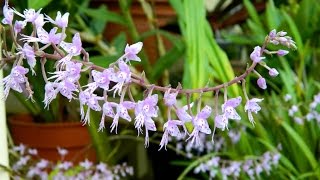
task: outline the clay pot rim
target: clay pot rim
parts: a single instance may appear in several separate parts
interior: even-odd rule
[[[9,116],[8,120],[10,124],[14,125],[36,127],[46,128],[50,128],[73,127],[83,127],[83,125],[80,121],[78,122],[56,122],[42,123],[38,123],[33,121],[34,117],[31,116],[33,115],[27,114],[17,114]]]

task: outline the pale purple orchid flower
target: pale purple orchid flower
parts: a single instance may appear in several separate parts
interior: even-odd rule
[[[240,97],[230,99],[225,102],[222,106],[222,108],[223,114],[227,117],[225,118],[236,120],[240,120],[241,118],[237,112],[236,112],[235,108],[240,105],[240,104],[242,100],[241,96],[238,96]]]
[[[255,63],[259,63],[261,60],[265,59],[265,57],[261,57],[260,53],[261,49],[261,48],[260,46],[256,46],[253,51],[250,55],[251,60],[255,62]]]
[[[221,129],[223,131],[226,129],[228,129],[228,119],[225,114],[221,114],[223,115],[219,115],[215,116],[215,121],[214,119],[215,123],[215,127]]]
[[[110,127],[111,128],[110,132],[111,132],[115,129],[116,134],[117,134],[117,130],[119,118],[121,117],[123,119],[128,120],[126,121],[131,122],[131,118],[128,112],[129,109],[134,109],[135,107],[135,103],[130,101],[123,101],[118,104],[114,103],[112,103],[110,104],[116,108],[116,112],[113,117],[113,121]]]
[[[81,120],[83,123],[84,124],[90,124],[90,109],[94,110],[95,111],[101,111],[101,107],[98,101],[105,99],[102,97],[98,96],[95,94],[93,92],[90,88],[88,88],[85,90],[80,92],[79,94],[80,110]],[[88,107],[87,111],[88,112],[84,113],[83,105],[87,105]]]
[[[32,47],[28,44],[26,42],[21,50],[22,53],[24,58],[28,59],[27,60],[28,65],[29,65],[33,75],[35,75],[35,73],[34,68],[36,64],[35,53],[33,47]]]
[[[142,134],[142,127],[145,126],[146,133],[145,140],[145,146],[147,147],[149,143],[149,141],[148,130],[155,131],[156,129],[154,121],[151,119],[158,116],[158,108],[157,104],[158,100],[158,96],[159,95],[155,94],[151,96],[149,96],[144,100],[140,101],[136,104],[135,111],[136,118],[135,119],[135,124],[134,122],[135,127],[138,131],[138,137],[141,132]]]
[[[176,114],[177,116],[182,122],[187,123],[185,122],[190,122],[192,120],[192,116],[187,113],[188,107],[188,105],[186,105],[181,108],[179,108],[176,110]],[[189,107],[190,106],[191,109],[193,107],[193,103],[190,103]]]
[[[48,167],[49,163],[49,161],[45,159],[41,159],[38,163],[37,161],[36,168],[40,169],[44,169],[44,168]]]
[[[90,169],[92,167],[93,163],[87,159],[84,159],[86,160],[81,162],[78,164],[86,170]]]
[[[5,5],[3,7],[3,11],[4,19],[2,21],[3,24],[12,25],[12,23],[14,15],[14,11],[13,9],[9,7],[8,2],[9,1],[5,1]]]
[[[265,90],[266,88],[267,90],[267,86],[265,78],[261,77],[259,77],[257,81],[257,83],[260,88]]]
[[[68,161],[63,161],[65,162],[61,162],[61,163],[57,165],[57,168],[61,170],[66,170],[70,169],[73,165],[73,163]],[[61,178],[56,178],[59,179]]]
[[[125,48],[125,55],[124,57],[126,62],[130,61],[131,60],[140,62],[142,60],[136,55],[141,51],[143,44],[142,42],[138,42],[136,43],[131,45],[127,44]]]
[[[104,101],[106,102],[103,104],[102,111],[102,115],[99,126],[98,131],[99,132],[104,130],[105,128],[105,116],[107,116],[111,118],[114,118],[115,114],[113,110],[113,108],[111,104],[111,102]]]
[[[211,107],[206,105],[194,118],[192,121],[194,128],[192,132],[187,140],[188,140],[191,138],[192,138],[191,143],[196,143],[196,145],[201,145],[200,135],[199,133],[201,132],[207,134],[211,134],[211,130],[207,121],[212,111]]]
[[[49,80],[54,79],[56,80],[53,82],[58,82],[62,81],[67,80],[70,82],[74,83],[80,79],[81,73],[81,68],[83,64],[82,63],[78,63],[70,61],[68,62],[66,62],[66,67],[64,71],[56,71],[52,73],[50,73],[54,75],[47,79]]]
[[[113,68],[107,68],[109,69],[105,69],[103,72],[95,71],[97,70],[92,70],[92,74],[94,82],[96,82],[97,86],[105,90],[109,90],[109,87],[110,81],[115,81],[116,77],[115,78],[115,73]]]
[[[63,15],[62,16],[60,11],[58,11],[55,20],[54,20],[50,17],[46,15],[46,18],[45,19],[61,28],[66,28],[68,25],[68,20],[69,14],[68,12]]]
[[[59,147],[57,147],[58,154],[63,157],[67,155],[69,153],[67,149]]]
[[[14,11],[15,13],[21,17],[25,18],[25,21],[28,22],[34,23],[35,21],[38,17],[39,16],[42,9],[39,9],[36,13],[35,9],[25,9],[23,13],[25,14],[22,14],[19,12],[15,10]]]
[[[63,49],[69,54],[73,56],[75,56],[80,55],[82,48],[82,43],[80,38],[80,34],[79,33],[75,33],[77,34],[74,34],[72,41],[72,43],[61,42],[61,44],[60,44]]]
[[[114,91],[113,96],[118,92],[119,97],[121,92],[124,84],[127,83],[131,82],[131,72],[129,67],[124,61],[120,60],[121,61],[118,61],[119,70],[120,71],[116,72],[115,76],[110,76],[112,81],[118,83],[115,86],[114,85],[110,91]]]
[[[34,24],[36,28],[37,29],[42,28],[45,23],[44,20],[44,16],[45,15],[41,14],[35,19]]]
[[[69,80],[66,79],[62,81],[57,84],[57,89],[60,93],[60,94],[64,96],[71,101],[73,99],[75,99],[74,94],[74,92],[78,92],[78,85],[74,84],[74,83],[69,81]]]
[[[252,99],[247,101],[245,107],[245,112],[248,112],[249,121],[253,124],[254,124],[254,120],[252,115],[252,111],[253,112],[257,114],[257,112],[261,110],[261,107],[257,104],[263,100],[263,99],[254,98]]]
[[[270,31],[269,36],[270,39],[274,39],[276,37],[277,33],[275,29],[274,29]]]
[[[24,156],[20,157],[20,159],[14,164],[13,164],[12,168],[15,172],[16,171],[23,168],[26,164],[27,166],[27,164],[31,158],[31,156],[28,155]]]
[[[21,32],[23,28],[24,29],[26,25],[26,22],[24,21],[15,21],[14,27],[14,31],[16,35],[17,34]]]
[[[47,84],[46,82],[45,89],[45,96],[43,101],[45,105],[45,108],[49,108],[49,105],[52,101],[53,100],[57,97],[58,90],[56,90],[56,88],[58,84],[53,82],[48,82]]]
[[[19,145],[13,147],[13,151],[17,152],[21,155],[25,154],[26,149],[27,149],[25,145],[20,143]]]
[[[71,60],[73,56],[77,56],[80,55],[82,48],[82,43],[80,38],[80,34],[79,33],[75,33],[72,40],[72,43],[67,43],[63,41],[60,44],[60,45],[68,54],[64,57],[58,61],[57,66],[58,67],[63,67],[66,63],[67,62]]]
[[[22,84],[27,82],[27,77],[25,76],[28,72],[29,71],[28,69],[21,66],[16,66],[14,67],[13,67],[10,74],[6,77],[2,79],[2,82],[4,86],[4,98],[5,100],[8,96],[10,89],[12,89],[16,91],[21,93],[23,92],[23,88]]]
[[[177,100],[176,101],[177,94],[178,96],[178,91],[171,93],[170,92],[171,89],[170,88],[165,92],[164,97],[164,101],[165,105],[169,106],[170,107],[174,106],[175,105]]]
[[[275,68],[271,68],[269,71],[269,75],[272,77],[275,77],[279,75],[279,73]]]
[[[29,151],[27,152],[31,155],[35,155],[34,156],[38,155],[38,153],[37,149],[31,148],[27,150]]]
[[[183,124],[182,126],[185,132],[185,136],[188,132],[187,129],[185,125],[186,122],[190,122],[192,120],[192,116],[187,113],[188,107],[188,105],[186,105],[181,108],[176,109],[176,114],[179,120],[180,120],[184,123]],[[190,103],[190,109],[193,105],[193,103]]]
[[[178,120],[168,120],[163,126],[163,128],[164,132],[160,143],[160,147],[159,150],[161,150],[164,146],[165,150],[167,150],[166,147],[168,143],[169,137],[170,134],[173,137],[179,137],[181,136],[180,131],[178,127],[183,125],[183,122]]]
[[[55,27],[52,29],[51,29],[49,33],[41,27],[37,29],[37,37],[28,36],[24,35],[21,35],[24,37],[20,39],[29,42],[39,42],[46,45],[47,44],[60,44],[61,40],[66,36],[61,33],[56,33],[57,31],[57,27]]]
[[[280,49],[280,50],[277,51],[277,55],[280,56],[284,56],[288,54],[289,52],[290,51]]]

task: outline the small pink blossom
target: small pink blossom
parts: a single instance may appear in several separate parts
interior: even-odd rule
[[[183,122],[182,121],[174,120],[168,120],[163,126],[164,132],[160,143],[160,147],[159,150],[161,150],[164,146],[166,151],[166,146],[168,143],[168,141],[169,135],[173,137],[179,137],[181,135],[178,126],[182,126],[183,124]]]
[[[182,108],[178,108],[176,111],[176,114],[181,121],[185,123],[186,122],[188,122],[192,120],[192,116],[187,113],[188,107],[188,105],[183,106]],[[189,106],[190,106],[190,109],[193,105],[193,104],[192,102]]]
[[[149,96],[145,99],[141,101],[138,101],[135,108],[135,114],[136,116],[134,126],[135,124],[135,127],[138,131],[138,135],[143,132],[142,127],[145,126],[145,146],[148,147],[149,143],[149,137],[148,132],[149,130],[154,131],[156,131],[156,127],[154,121],[151,119],[158,116],[158,109],[159,109],[157,105],[158,100],[158,96],[159,95],[155,94],[151,96]]]
[[[263,99],[254,98],[252,99],[247,101],[245,107],[245,112],[248,112],[249,121],[253,124],[254,124],[254,120],[252,115],[252,111],[253,112],[257,114],[259,110],[260,112],[261,108],[261,107],[257,104],[263,100]]]
[[[41,27],[37,29],[37,37],[28,36],[24,35],[21,35],[24,37],[20,39],[29,42],[39,42],[46,45],[46,44],[50,44],[52,43],[57,45],[58,44],[59,44],[64,37],[65,36],[60,33],[56,33],[57,31],[57,27],[55,27],[52,29],[51,29],[49,33]]]
[[[107,69],[106,69],[102,72],[101,72],[94,70],[93,69],[92,74],[94,82],[96,82],[97,86],[105,90],[109,90],[109,85],[111,80],[115,80],[115,73],[113,68],[109,68]]]
[[[25,76],[28,72],[29,71],[28,69],[21,66],[16,66],[14,67],[13,67],[10,74],[6,77],[2,79],[2,82],[4,86],[4,99],[6,99],[9,93],[10,89],[12,89],[18,92],[22,93],[23,91],[24,86],[22,84],[26,83],[27,81],[27,77]]]
[[[68,154],[68,150],[60,147],[57,147],[58,154],[63,157],[67,155]]]
[[[261,77],[257,80],[257,82],[258,86],[262,89],[267,89],[267,86],[265,78]]]
[[[271,68],[269,71],[269,75],[273,77],[275,77],[279,75],[279,73],[275,68]]]
[[[228,129],[228,118],[224,115],[226,114],[221,114],[223,115],[219,115],[215,116],[215,127],[221,129],[223,131],[226,129]]]
[[[277,55],[280,56],[284,56],[288,54],[289,52],[290,51],[280,49],[280,50],[277,51]]]
[[[55,20],[54,20],[50,17],[46,15],[46,20],[47,20],[53,24],[54,24],[61,28],[66,28],[68,25],[68,21],[69,13],[66,13],[63,15],[62,16],[60,11],[58,11]]]
[[[120,117],[130,122],[131,120],[131,118],[128,112],[128,109],[134,109],[135,107],[135,103],[130,101],[123,101],[118,104],[115,103],[111,103],[111,105],[112,105],[116,108],[116,112],[114,116],[113,117],[113,121],[110,127],[111,128],[110,132],[112,132],[115,128],[115,130],[117,134],[117,130],[118,122]]]
[[[194,128],[192,132],[187,140],[188,140],[191,138],[192,138],[191,143],[196,143],[196,145],[200,145],[201,144],[200,137],[200,132],[207,134],[211,134],[211,130],[207,121],[207,117],[208,119],[210,115],[212,111],[212,110],[210,106],[205,106],[194,118],[192,121]]]
[[[49,82],[47,84],[46,82],[45,89],[45,97],[43,101],[45,105],[45,108],[49,108],[49,105],[53,99],[54,100],[57,96],[58,90],[56,90],[57,84],[58,83]]]
[[[241,118],[236,111],[235,108],[240,105],[240,104],[242,100],[241,96],[238,96],[240,97],[230,99],[225,102],[222,106],[222,110],[225,116],[229,119],[240,120]]]
[[[103,131],[105,128],[105,116],[107,116],[111,118],[114,118],[115,114],[113,110],[113,107],[110,105],[113,103],[105,101],[104,105],[103,103],[102,111],[102,115],[99,125],[98,132]]]
[[[9,1],[6,1],[4,6],[3,7],[3,11],[4,19],[2,21],[3,24],[11,25],[13,20],[14,14],[14,10],[9,7],[8,2]]]
[[[110,91],[114,91],[113,95],[114,97],[117,92],[119,96],[122,90],[123,85],[127,83],[131,82],[131,72],[129,67],[124,61],[120,60],[119,62],[118,60],[119,71],[115,73],[115,75],[110,76],[112,81],[118,83],[115,86],[114,85]]]
[[[35,74],[34,68],[36,64],[35,53],[33,47],[32,47],[28,44],[26,42],[21,50],[24,58],[28,59],[27,60],[28,65],[29,65],[33,75]]]
[[[22,14],[18,12],[15,10],[14,12],[21,17],[25,18],[25,21],[28,22],[34,23],[36,19],[37,19],[40,14],[40,11],[43,9],[39,9],[36,13],[35,9],[25,9],[23,13],[25,14]]]
[[[259,63],[261,60],[265,59],[265,57],[261,57],[261,53],[260,55],[261,51],[261,47],[260,46],[256,46],[253,51],[250,55],[251,60],[255,62],[255,63]]]
[[[44,21],[44,17],[43,14],[40,14],[35,20],[34,22],[36,29],[41,28],[42,28],[45,23]]]
[[[136,43],[131,45],[127,44],[125,50],[125,57],[123,57],[127,60],[125,61],[129,61],[131,60],[140,62],[142,60],[136,55],[141,51],[143,44],[142,42],[138,42]]]
[[[17,34],[21,32],[23,28],[24,29],[26,25],[26,22],[24,21],[15,21],[14,28],[15,34]]]
[[[176,98],[178,94],[178,91],[171,93],[170,92],[171,89],[170,88],[165,92],[164,97],[164,101],[165,105],[169,106],[170,107],[175,105],[176,103]]]
[[[81,120],[84,125],[86,124],[90,124],[90,109],[94,110],[95,111],[101,111],[101,107],[99,103],[99,100],[103,100],[105,98],[98,96],[92,92],[90,88],[88,88],[85,90],[80,92],[79,95],[80,108]],[[84,115],[84,111],[83,106],[86,105],[88,106],[87,111]]]

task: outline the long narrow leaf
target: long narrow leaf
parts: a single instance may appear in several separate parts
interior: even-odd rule
[[[315,169],[317,168],[317,161],[314,156],[313,154],[307,145],[304,141],[302,137],[298,134],[297,133],[294,129],[287,124],[287,122],[282,122],[282,126],[288,134],[290,138],[292,138],[298,146],[303,153],[303,154],[309,162],[312,168]]]

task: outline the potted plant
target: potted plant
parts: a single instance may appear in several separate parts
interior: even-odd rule
[[[37,148],[40,156],[52,160],[58,160],[59,156],[56,152],[57,147],[62,147],[68,149],[69,154],[64,158],[78,162],[87,158],[94,161],[96,158],[95,151],[92,144],[93,144],[87,127],[82,125],[78,111],[78,103],[66,103],[69,101],[63,96],[57,94],[57,100],[52,102],[49,107],[44,103],[45,85],[42,76],[28,76],[28,79],[32,86],[34,94],[32,101],[26,101],[27,91],[23,89],[23,93],[15,93],[10,97],[10,101],[7,101],[10,131],[13,139],[16,144],[22,143],[34,148]],[[22,16],[17,22],[21,23],[13,26],[15,35],[21,38],[20,34],[24,33],[28,34],[30,30]],[[6,45],[10,46],[10,39],[15,47],[20,47],[21,42],[14,42],[12,38],[9,37],[3,45],[2,48],[7,48]],[[36,74],[41,74],[41,64],[35,64],[31,71]],[[68,23],[68,13],[66,13],[60,17]],[[47,62],[46,66],[50,67],[54,63]],[[28,58],[28,54],[23,54],[24,58]],[[17,100],[22,104],[20,109]],[[23,5],[15,7],[23,9]],[[20,24],[21,32],[19,32],[18,27]],[[43,14],[40,18],[46,18]],[[21,15],[24,16],[24,14],[19,14],[14,17]],[[3,54],[6,56],[10,54]],[[4,13],[6,12],[4,8]]]
[[[158,129],[154,120],[159,114],[158,100],[163,96],[164,106],[167,110],[167,121],[163,125],[163,134],[160,144],[160,149],[166,149],[170,137],[182,137],[200,147],[200,136],[207,134],[214,134],[216,129],[224,130],[228,128],[228,120],[233,119],[237,120],[241,119],[235,108],[241,104],[242,96],[228,98],[228,88],[241,82],[245,101],[245,110],[248,114],[250,122],[254,124],[252,113],[256,113],[262,109],[258,104],[263,99],[253,98],[249,99],[246,89],[245,78],[253,72],[258,76],[257,84],[262,89],[267,89],[266,80],[255,70],[256,66],[260,65],[270,70],[269,74],[276,77],[278,73],[276,69],[268,67],[264,61],[265,55],[276,54],[280,56],[285,56],[289,52],[284,50],[272,51],[267,50],[267,44],[280,44],[290,48],[295,48],[295,42],[285,32],[273,30],[266,36],[265,40],[261,46],[256,46],[250,56],[252,62],[245,72],[216,86],[191,89],[185,89],[180,84],[176,87],[161,86],[149,83],[143,74],[133,72],[130,63],[142,61],[137,54],[142,50],[143,42],[138,42],[125,46],[123,54],[107,67],[100,66],[92,62],[87,51],[83,47],[80,33],[76,33],[68,37],[65,31],[68,23],[66,16],[58,13],[56,18],[46,17],[52,26],[47,29],[43,22],[44,15],[33,9],[26,9],[23,14],[14,10],[6,3],[4,7],[4,18],[3,23],[8,27],[13,39],[12,47],[4,43],[2,64],[11,64],[10,72],[3,80],[6,98],[10,90],[25,93],[30,100],[36,95],[32,86],[37,83],[29,81],[35,76],[42,76],[44,83],[44,96],[43,101],[46,107],[50,106],[59,94],[69,101],[79,99],[81,120],[84,125],[90,124],[90,112],[102,112],[98,131],[103,131],[106,127],[107,116],[111,119],[110,131],[117,133],[119,121],[120,119],[132,122],[139,135],[144,133],[145,139],[145,146],[148,148],[150,133]],[[214,123],[212,127],[209,126],[208,119],[212,113],[212,103],[202,102],[202,94],[207,93],[211,95],[215,92],[214,105]],[[133,96],[132,90],[135,86],[146,90],[142,97]],[[178,96],[184,97],[186,101],[182,107],[177,101]],[[219,95],[223,91],[223,97],[222,109],[218,108],[219,102]],[[191,94],[199,94],[195,99],[195,103],[191,103]],[[14,24],[13,17],[19,16],[23,19]],[[33,31],[29,33],[25,33],[21,30],[28,27]],[[183,6],[192,7],[193,0]],[[31,74],[38,67],[41,73]],[[82,82],[80,78],[84,78],[88,81]],[[204,18],[204,11],[200,11]],[[204,21],[202,25],[207,25]],[[213,42],[211,46],[216,46]]]

